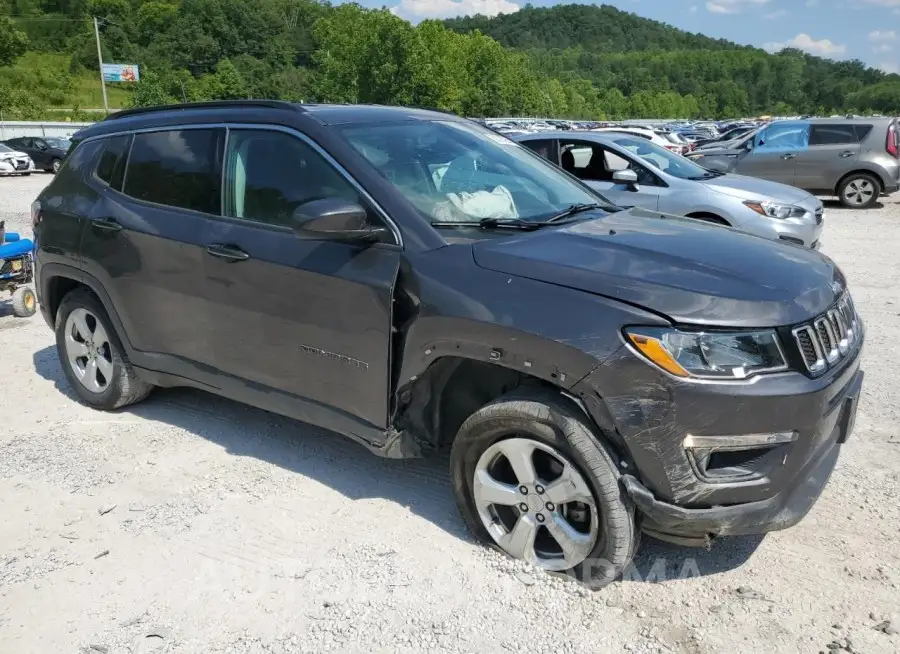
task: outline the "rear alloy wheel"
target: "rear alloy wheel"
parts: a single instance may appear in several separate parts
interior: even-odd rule
[[[52,163],[52,173],[57,174],[61,166],[61,161],[58,159],[54,159]]]
[[[143,400],[154,388],[139,378],[131,365],[102,305],[96,297],[87,290],[75,290],[64,298],[57,312],[55,329],[58,354],[67,380],[81,401],[95,409],[112,410]]]
[[[522,559],[549,572],[563,573],[596,588],[615,580],[631,562],[639,540],[633,504],[620,486],[618,469],[585,415],[579,409],[552,391],[535,388],[512,392],[484,406],[467,419],[458,432],[451,453],[451,472],[457,503],[470,530],[485,543],[517,559]]]
[[[838,196],[843,206],[855,209],[866,209],[874,205],[880,195],[880,184],[875,178],[869,175],[861,174],[856,174],[849,177],[842,182],[838,191]]]

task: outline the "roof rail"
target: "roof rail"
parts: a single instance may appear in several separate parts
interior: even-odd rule
[[[132,108],[118,111],[107,116],[104,120],[112,120],[120,118],[166,111],[176,111],[192,109],[238,108],[242,107],[249,108],[268,108],[287,109],[295,111],[304,111],[301,107],[291,102],[275,100],[222,100],[218,101],[211,101],[149,106]]]

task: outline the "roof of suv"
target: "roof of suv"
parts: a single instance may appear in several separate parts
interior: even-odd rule
[[[323,125],[336,125],[358,123],[389,122],[409,120],[467,120],[454,114],[425,109],[392,106],[372,105],[304,104],[273,100],[237,100],[204,102],[144,107],[122,110],[108,116],[102,121],[80,131],[77,137],[82,138],[134,128],[179,123],[189,116],[194,120],[200,117],[220,121],[230,114],[239,113],[244,118],[251,114],[264,123],[271,111],[294,112],[299,116],[308,116]]]

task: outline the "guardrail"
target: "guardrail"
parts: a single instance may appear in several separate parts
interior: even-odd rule
[[[67,137],[82,128],[94,123],[91,122],[75,122],[27,121],[0,121],[0,141],[24,136]]]

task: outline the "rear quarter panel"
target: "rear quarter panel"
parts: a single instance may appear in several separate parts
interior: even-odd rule
[[[91,169],[99,148],[98,143],[84,143],[75,148],[53,180],[38,196],[41,204],[41,219],[35,230],[35,255],[38,278],[42,266],[46,264],[59,264],[79,269],[83,267],[80,250],[82,236],[88,219],[99,197],[99,193],[84,182],[85,172]]]

